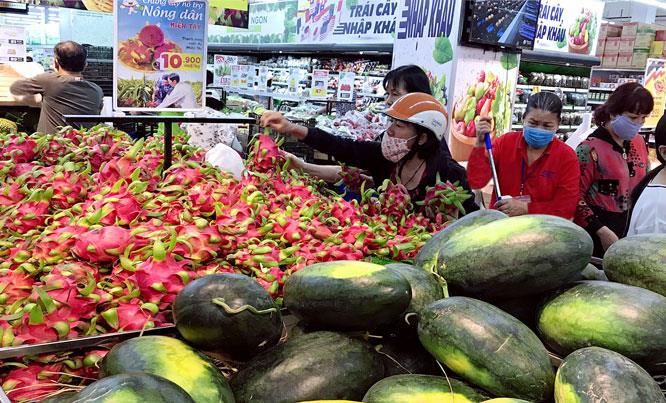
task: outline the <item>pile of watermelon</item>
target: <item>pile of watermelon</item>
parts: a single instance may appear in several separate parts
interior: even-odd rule
[[[159,139],[130,144],[118,133],[102,127],[83,133],[66,129],[60,137],[33,135],[3,139],[2,245],[0,271],[2,344],[8,346],[175,323],[178,337],[144,336],[83,353],[30,357],[3,363],[2,386],[12,400],[196,402],[311,402],[315,401],[390,402],[666,402],[655,376],[662,374],[666,358],[666,236],[632,237],[617,242],[607,253],[603,272],[589,265],[593,242],[583,229],[558,217],[535,215],[510,218],[497,211],[476,211],[446,226],[446,207],[430,219],[408,212],[411,203],[400,185],[385,184],[382,192],[364,192],[362,203],[349,203],[328,192],[324,185],[283,166],[277,145],[267,136],[259,136],[249,155],[249,173],[239,182],[201,163],[199,150],[178,145],[176,156],[185,162],[161,173]],[[465,197],[448,185],[447,200],[454,206]]]

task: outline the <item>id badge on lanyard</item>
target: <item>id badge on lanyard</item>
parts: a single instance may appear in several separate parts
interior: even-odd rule
[[[527,176],[526,178],[526,171],[525,164],[524,160],[521,160],[521,176],[520,195],[516,197],[513,198],[527,203],[531,203],[531,199],[530,195],[528,195],[524,194],[525,187],[525,183],[528,178]]]

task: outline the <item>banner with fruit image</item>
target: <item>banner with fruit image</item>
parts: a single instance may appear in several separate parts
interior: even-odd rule
[[[448,87],[452,81],[452,75],[455,62],[454,55],[458,48],[456,46],[459,34],[459,24],[462,0],[445,0],[433,2],[423,2],[408,0],[401,0],[396,14],[398,19],[396,27],[396,37],[393,49],[393,68],[414,64],[419,66],[429,75],[432,94],[445,105],[450,107]]]
[[[238,64],[238,56],[223,55],[216,54],[214,57],[214,76],[213,85],[228,89],[233,85],[231,83],[232,79],[232,72],[233,66]]]
[[[453,112],[451,116],[449,143],[453,158],[458,161],[464,161],[468,159],[475,142],[476,117],[491,117],[493,121],[493,130],[490,134],[494,138],[511,130],[511,109],[512,95],[515,91],[518,70],[519,58],[517,54],[487,51],[475,48],[459,47],[456,57],[455,85],[453,89]]]
[[[647,60],[647,64],[644,79],[644,87],[652,94],[654,101],[654,107],[652,113],[645,119],[644,127],[653,128],[657,126],[657,124],[663,115],[666,108],[666,60],[662,59],[651,59],[653,58]]]
[[[592,0],[581,2],[577,0],[541,0],[534,50],[566,52],[585,55],[595,55],[598,37],[605,4],[602,0]]]
[[[116,2],[114,17],[114,108],[119,110],[154,111],[166,110],[179,111],[199,110],[205,106],[202,91],[206,83],[207,21],[207,7],[205,1],[190,1],[173,3],[167,0],[133,0],[130,6],[127,0]]]

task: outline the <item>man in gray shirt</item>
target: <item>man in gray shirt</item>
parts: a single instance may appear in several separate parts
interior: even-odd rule
[[[41,94],[42,99],[41,111],[37,131],[48,134],[57,133],[58,127],[67,125],[62,115],[99,115],[103,105],[103,90],[97,85],[83,79],[82,72],[86,66],[87,53],[84,47],[76,42],[66,41],[56,45],[54,49],[54,56],[55,72],[41,74],[32,78],[16,81],[10,88],[11,93],[18,96]]]

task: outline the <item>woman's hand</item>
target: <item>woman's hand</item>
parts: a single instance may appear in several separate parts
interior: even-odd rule
[[[597,231],[597,235],[599,238],[604,251],[608,250],[608,248],[618,240],[618,236],[610,229],[608,227],[604,226]]]
[[[280,149],[280,153],[289,161],[289,169],[294,169],[302,171],[305,169],[307,163],[302,159],[288,152],[281,150]]]
[[[281,134],[287,134],[292,136],[299,140],[303,140],[307,135],[307,128],[294,124],[285,118],[280,112],[268,111],[262,114],[260,121],[260,126],[270,128]]]
[[[492,128],[492,118],[488,117],[479,117],[476,121],[476,139],[477,137],[476,146],[480,147],[484,146],[485,142],[485,134],[491,132]]]
[[[495,208],[511,217],[517,216],[524,215],[528,214],[528,203],[520,200],[511,198],[500,200],[495,204]]]

